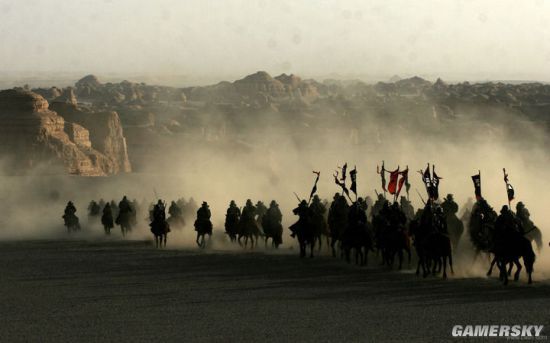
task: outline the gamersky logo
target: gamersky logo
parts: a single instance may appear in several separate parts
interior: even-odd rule
[[[452,337],[507,337],[512,339],[516,338],[517,339],[543,339],[547,337],[540,335],[545,325],[464,325],[466,326],[456,325],[452,328]]]

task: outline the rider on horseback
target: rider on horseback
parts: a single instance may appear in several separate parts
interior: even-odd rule
[[[163,242],[166,247],[166,237],[168,232],[170,232],[169,224],[166,220],[165,206],[163,202],[159,199],[157,203],[154,207],[152,213],[153,220],[150,224],[151,230],[155,237],[155,240],[157,247],[162,246]]]
[[[263,216],[262,221],[263,230],[264,230],[266,245],[268,238],[272,237],[272,245],[277,248],[282,242],[282,234],[283,230],[281,222],[282,222],[282,214],[276,201],[272,200],[265,216]]]
[[[409,222],[414,218],[415,212],[414,214],[414,209],[411,203],[405,196],[401,196],[400,201],[400,203],[401,209],[405,216],[407,220],[407,222]]]
[[[62,217],[64,219],[65,225],[68,229],[70,231],[74,230],[78,230],[80,229],[79,220],[77,216],[75,214],[77,210],[73,203],[70,200],[67,204]]]
[[[103,209],[103,213],[101,219],[102,224],[104,228],[106,234],[108,235],[110,234],[110,230],[114,227],[114,223],[112,211],[109,203],[107,203]]]
[[[234,200],[232,199],[226,212],[225,225],[225,230],[226,234],[230,237],[231,241],[235,241],[238,233],[238,227],[241,215],[241,210],[237,206]]]
[[[129,200],[125,195],[119,203],[118,208],[118,215],[116,219],[116,224],[120,225],[123,232],[131,230],[132,226],[131,221],[132,223],[132,214],[133,210]]]

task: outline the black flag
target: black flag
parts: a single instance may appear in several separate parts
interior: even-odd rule
[[[356,173],[357,175],[356,167],[354,167],[354,169],[350,171],[350,175],[351,183],[350,189],[353,193],[357,195],[356,186]]]
[[[340,179],[338,177],[338,171],[335,172],[334,177],[335,183],[341,187],[344,194],[345,193],[349,198],[349,192],[345,184],[345,182],[340,181]]]
[[[425,185],[428,196],[428,198],[432,198],[432,192],[433,194],[432,187],[432,180],[429,167],[429,163],[428,165],[424,172],[423,173],[420,169],[419,173],[422,175],[422,179]]]
[[[515,194],[514,189],[510,183],[509,184],[508,174],[507,174],[505,169],[503,168],[504,177],[504,181],[506,185],[507,190],[508,202],[510,202],[515,199],[514,198]]]
[[[319,180],[320,174],[320,172],[313,171],[313,173],[317,175],[315,180],[314,185],[311,191],[309,200],[311,201],[311,200],[316,192],[317,192],[317,184]]]
[[[347,163],[345,163],[343,167],[340,169],[342,169],[342,173],[340,181],[341,180],[345,185],[347,170]]]
[[[476,175],[471,176],[473,183],[474,183],[476,200],[478,200],[478,201],[482,199],[481,186],[481,177],[480,172]]]

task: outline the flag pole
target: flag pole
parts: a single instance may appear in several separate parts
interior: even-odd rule
[[[386,176],[382,173],[385,173],[385,168],[384,159],[382,162],[381,177],[383,178]],[[386,199],[386,189],[384,188],[386,188],[384,185],[383,189],[384,195],[384,199]]]

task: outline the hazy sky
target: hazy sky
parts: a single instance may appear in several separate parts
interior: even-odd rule
[[[77,0],[0,0],[0,72],[61,72],[180,75],[211,79],[216,77],[235,78],[261,69],[273,73],[290,72],[310,77],[340,76],[381,77],[397,74],[404,76],[416,74],[429,77],[440,76],[447,79],[533,79],[550,81],[550,1],[484,0],[458,1],[400,0],[346,1],[222,0],[218,1],[200,0]]]

